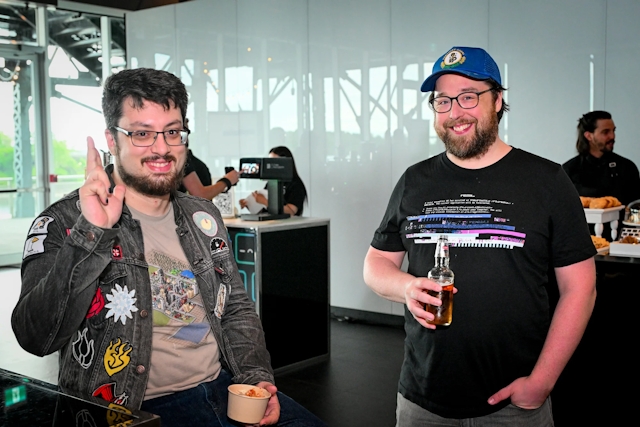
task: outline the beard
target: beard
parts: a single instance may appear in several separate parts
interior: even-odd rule
[[[159,175],[151,174],[147,176],[134,175],[126,170],[120,158],[119,152],[116,152],[117,166],[118,173],[121,179],[126,186],[131,188],[141,194],[149,196],[164,196],[176,190],[182,181],[184,174],[184,166],[176,171],[169,174]],[[167,161],[172,161],[177,165],[177,160],[171,153],[163,156],[151,156],[141,159],[142,164],[147,161],[156,161],[161,159]]]
[[[441,127],[436,127],[436,132],[444,144],[447,152],[462,160],[478,158],[487,153],[492,144],[495,142],[498,136],[498,123],[497,114],[490,114],[486,120],[476,121],[475,134],[468,136],[460,137],[447,132],[447,128],[457,125],[467,123],[473,123],[473,121],[467,120],[456,121],[452,120],[445,121]]]

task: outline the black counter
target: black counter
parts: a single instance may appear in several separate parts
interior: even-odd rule
[[[79,426],[103,427],[119,425],[135,427],[139,426],[150,427],[160,427],[160,418],[155,415],[140,411],[131,411],[120,405],[99,399],[89,401],[61,391],[54,385],[8,371],[0,368],[0,387],[2,391],[2,410],[0,414],[0,426],[13,427],[20,427],[27,426],[31,427],[50,426],[58,427]]]
[[[597,296],[594,310],[582,340],[559,379],[551,396],[556,427],[603,425],[626,425],[635,413],[636,394],[635,385],[639,373],[636,349],[638,319],[637,310],[640,285],[640,258],[596,255],[595,259],[597,275]]]

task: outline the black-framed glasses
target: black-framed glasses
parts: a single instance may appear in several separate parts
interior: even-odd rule
[[[458,102],[459,106],[464,109],[470,109],[475,108],[478,104],[480,95],[493,90],[492,88],[479,92],[465,92],[461,93],[455,97],[442,96],[438,96],[429,100],[430,107],[437,113],[445,113],[451,110],[454,100]]]
[[[114,129],[130,137],[133,146],[144,147],[152,146],[155,142],[159,134],[163,134],[167,145],[176,146],[187,144],[190,130],[186,129],[171,129],[163,131],[149,131],[145,130],[133,131],[128,131],[119,127],[114,127]]]

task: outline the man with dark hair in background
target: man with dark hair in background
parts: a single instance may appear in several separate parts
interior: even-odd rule
[[[231,383],[253,384],[272,393],[260,425],[325,426],[318,418],[276,389],[261,322],[240,278],[220,212],[211,202],[176,191],[183,177],[189,131],[185,126],[188,97],[184,84],[174,75],[165,71],[142,68],[122,71],[105,79],[102,104],[106,125],[105,136],[115,163],[104,169],[92,139],[88,139],[86,182],[80,187],[43,211],[29,230],[22,265],[22,290],[12,317],[12,327],[20,345],[29,352],[41,356],[60,351],[59,387],[87,399],[99,396],[114,405],[160,414],[163,426],[236,426],[226,417],[228,388]]]
[[[613,152],[615,141],[615,126],[611,114],[605,111],[593,111],[583,115],[578,121],[576,148],[579,154],[562,165],[564,169],[575,186],[580,196],[594,197],[615,196],[624,206],[640,198],[640,175],[637,167],[632,161]]]

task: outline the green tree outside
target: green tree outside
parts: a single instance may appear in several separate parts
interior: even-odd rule
[[[53,173],[59,175],[84,175],[86,163],[86,154],[72,151],[67,146],[67,141],[53,139]],[[14,177],[14,151],[13,140],[4,133],[0,132],[0,177]],[[35,175],[35,166],[32,171]]]

